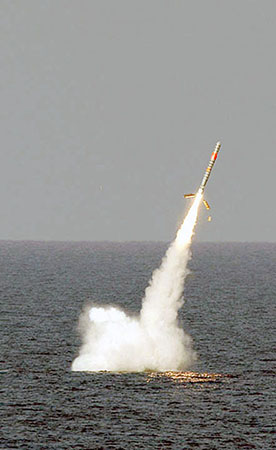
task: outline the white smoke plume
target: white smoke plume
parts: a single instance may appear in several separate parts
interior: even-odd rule
[[[72,371],[140,371],[151,370],[155,371],[184,370],[188,368],[196,358],[195,352],[192,350],[191,339],[178,325],[178,311],[183,303],[182,297],[185,277],[187,273],[187,264],[190,254],[190,245],[197,217],[198,210],[202,197],[201,193],[197,195],[182,225],[178,231],[176,238],[169,248],[159,268],[153,274],[142,303],[142,308],[138,317],[132,317],[116,307],[112,306],[101,307],[94,306],[84,312],[80,319],[80,329],[82,333],[83,341],[78,357],[73,361]]]

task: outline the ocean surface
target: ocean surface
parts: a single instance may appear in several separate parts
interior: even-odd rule
[[[180,324],[192,338],[199,359],[190,370],[198,373],[222,375],[192,379],[182,374],[158,373],[90,373],[72,372],[69,367],[77,355],[81,342],[77,330],[78,318],[85,305],[92,303],[117,305],[132,313],[139,312],[144,292],[153,270],[159,266],[168,245],[163,243],[20,242],[0,241],[1,358],[1,416],[0,449],[264,449],[268,450],[276,448],[275,422],[275,349],[276,243],[196,243],[192,245],[192,257],[189,263],[190,272],[186,279],[184,293],[185,303],[179,313]]]

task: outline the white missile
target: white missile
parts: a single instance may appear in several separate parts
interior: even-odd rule
[[[203,194],[211,172],[218,155],[219,149],[220,151],[221,143],[217,142],[216,146],[212,154],[207,168],[205,172],[198,191],[199,193]],[[208,211],[210,209],[210,205],[208,203],[205,199],[203,199],[203,203]],[[195,194],[186,194],[185,193],[184,198],[193,198],[197,195]],[[207,220],[211,220],[210,216]]]

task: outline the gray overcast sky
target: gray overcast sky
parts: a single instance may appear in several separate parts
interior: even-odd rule
[[[0,239],[109,240],[171,240],[188,204],[182,196],[197,189],[216,141],[221,140],[222,148],[206,190],[206,197],[211,204],[213,221],[208,224],[203,207],[195,239],[207,241],[275,241],[276,97],[276,0],[184,0],[180,1],[132,0],[0,0],[0,125],[1,147],[0,184]]]

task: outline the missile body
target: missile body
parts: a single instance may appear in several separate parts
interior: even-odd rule
[[[220,142],[218,142],[212,154],[207,168],[204,175],[199,189],[202,194],[208,181],[209,177],[215,162],[217,158],[217,156],[221,146]]]
[[[216,146],[212,154],[207,168],[205,172],[198,191],[199,193],[203,194],[211,172],[215,162],[217,158],[217,156],[221,146],[220,142],[217,142]],[[203,198],[203,202],[207,210],[211,209],[208,203],[205,199],[204,200]],[[187,194],[183,196],[186,198],[194,198],[196,194]],[[210,220],[210,218],[207,219]]]

